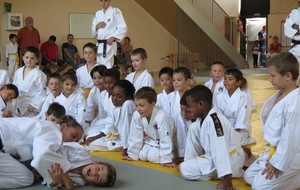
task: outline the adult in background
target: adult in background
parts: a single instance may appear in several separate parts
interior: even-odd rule
[[[21,57],[24,55],[24,51],[26,47],[33,46],[37,48],[39,48],[40,40],[40,36],[39,31],[32,25],[34,24],[33,19],[32,17],[26,17],[25,22],[25,26],[18,31],[17,36],[17,43],[18,43],[20,47],[20,51]]]
[[[44,67],[50,69],[51,66],[57,66],[59,67],[57,71],[55,72],[59,72],[63,70],[67,67],[67,62],[66,64],[63,60],[59,60],[58,46],[57,45],[55,42],[56,42],[56,36],[52,35],[51,35],[48,40],[41,45],[41,49],[40,49],[42,57],[42,62],[41,62]]]
[[[73,68],[74,70],[78,69],[78,65],[80,65],[80,55],[79,55],[77,47],[73,44],[74,38],[73,34],[68,34],[67,37],[67,42],[62,44],[62,53],[64,62],[66,62],[70,64]]]
[[[298,2],[299,7],[297,9],[293,9],[287,17],[284,24],[284,35],[292,39],[292,43],[290,48],[289,51],[290,52],[296,57],[299,63],[300,63],[300,34],[299,30],[300,20],[300,0],[297,0]]]
[[[261,31],[258,32],[258,40],[260,44],[261,51],[260,56],[260,62],[262,66],[266,67],[266,26],[263,26]]]
[[[267,60],[268,59],[273,56],[279,53],[280,53],[281,49],[281,44],[279,42],[278,36],[274,35],[276,36],[272,36],[272,42],[269,47],[269,50],[266,56]]]
[[[94,19],[92,23],[92,34],[97,37],[98,46],[97,57],[97,62],[103,64],[108,68],[112,68],[114,64],[114,56],[117,51],[117,42],[121,42],[125,36],[127,31],[127,26],[123,16],[121,10],[110,5],[111,0],[100,0],[100,5],[102,9],[96,12]]]
[[[131,63],[131,51],[133,50],[133,46],[130,44],[130,40],[131,41],[129,37],[125,37],[124,40],[123,45],[122,43],[121,47],[123,62],[124,69],[127,75],[128,72],[127,71],[130,66],[132,71],[133,69]]]

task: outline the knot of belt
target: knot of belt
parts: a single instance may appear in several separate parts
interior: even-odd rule
[[[104,59],[106,56],[107,42],[106,38],[105,40],[98,40],[99,45],[100,44],[103,43],[103,55]]]

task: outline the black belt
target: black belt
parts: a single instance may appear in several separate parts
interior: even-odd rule
[[[300,41],[292,39],[292,43],[295,44],[300,44]]]
[[[106,55],[107,43],[107,40],[98,40],[99,45],[100,44],[103,43],[103,56],[105,59]]]
[[[3,152],[3,144],[0,136],[0,151]]]

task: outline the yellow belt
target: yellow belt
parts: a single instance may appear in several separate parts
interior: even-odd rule
[[[239,147],[235,149],[230,152],[229,155],[232,156],[236,153],[237,153],[237,152],[239,148]],[[202,158],[206,156],[206,154],[201,155],[199,156],[202,157]]]
[[[228,154],[231,156],[233,156],[236,152],[237,154],[238,149],[239,148],[237,148],[233,150]]]
[[[84,87],[80,88],[84,91],[84,96],[86,100],[88,96],[91,89],[92,88],[82,88]]]
[[[270,146],[270,144],[268,143],[265,145],[270,147],[269,154],[269,159],[271,159],[271,158],[276,151],[276,148],[278,147],[274,146]]]

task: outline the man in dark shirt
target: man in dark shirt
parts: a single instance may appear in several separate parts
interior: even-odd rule
[[[73,44],[74,38],[73,34],[68,34],[67,38],[67,42],[62,44],[62,50],[63,60],[71,65],[75,71],[77,69],[79,64],[80,64],[80,55],[79,55],[77,47]]]

